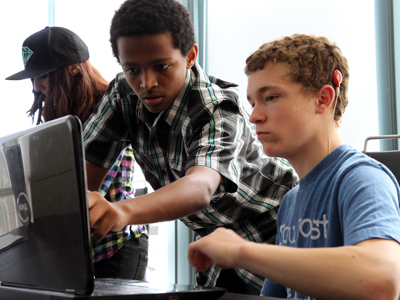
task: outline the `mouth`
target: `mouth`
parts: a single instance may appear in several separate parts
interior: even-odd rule
[[[258,131],[256,132],[258,140],[262,141],[260,140],[264,139],[270,135],[270,132],[264,132]]]
[[[150,94],[142,97],[142,101],[143,101],[145,105],[152,106],[159,104],[162,100],[162,96],[157,94]]]

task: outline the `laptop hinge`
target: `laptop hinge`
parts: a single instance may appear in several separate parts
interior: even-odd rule
[[[65,292],[71,294],[75,294],[75,290],[73,289],[66,289]]]

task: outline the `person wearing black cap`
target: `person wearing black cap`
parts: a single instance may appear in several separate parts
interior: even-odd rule
[[[84,123],[102,97],[108,84],[97,69],[89,61],[89,54],[88,47],[78,35],[68,29],[60,27],[46,27],[25,39],[22,48],[24,70],[6,78],[8,80],[18,80],[30,78],[33,84],[34,102],[28,113],[33,119],[38,111],[37,124],[55,119],[69,114],[76,115]],[[111,232],[103,239],[93,245],[93,255],[95,276],[99,278],[109,277],[144,280],[147,266],[148,244],[146,227],[142,225],[129,225],[116,232]],[[134,158],[132,148],[127,146],[121,153],[102,183],[99,191],[109,202],[117,202],[133,196],[134,191],[131,185],[134,168]]]
[[[65,28],[59,27],[47,27],[26,38],[22,46],[22,56],[25,69],[5,79],[8,80],[18,80],[30,78],[32,81],[34,89],[34,102],[28,114],[33,117],[38,109],[37,124],[70,114],[74,114],[80,118],[84,123],[93,109],[92,108],[101,98],[108,83],[101,75],[99,71],[90,64],[89,59],[89,52],[87,46],[80,37],[73,32]]]

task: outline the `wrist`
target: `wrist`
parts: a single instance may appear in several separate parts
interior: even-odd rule
[[[253,247],[255,243],[245,240],[237,246],[236,250],[233,255],[234,262],[237,267],[246,269],[247,262],[249,262],[252,258],[251,250]]]
[[[119,228],[117,229],[121,229],[126,226],[131,224],[132,214],[133,213],[132,209],[127,200],[122,200],[124,201],[119,201],[114,203],[115,207],[118,212],[118,219],[117,223]]]

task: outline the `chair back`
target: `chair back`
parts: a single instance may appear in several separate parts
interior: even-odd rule
[[[400,139],[400,135],[384,135],[380,136],[372,136],[367,138],[364,145],[364,149],[363,153],[367,155],[384,164],[388,168],[389,168],[396,178],[399,183],[400,181],[400,150],[369,152],[367,150],[367,145],[368,141],[372,140],[393,139]]]

